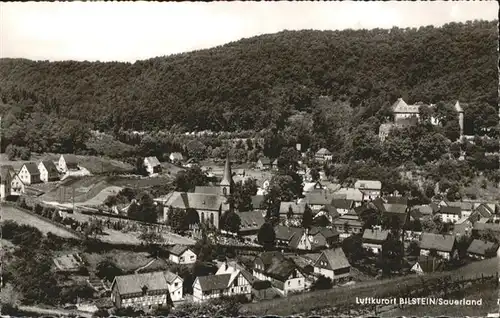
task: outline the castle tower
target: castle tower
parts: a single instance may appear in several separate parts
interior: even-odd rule
[[[222,180],[220,184],[222,195],[227,196],[231,194],[232,179],[232,175],[230,163],[229,155],[227,155],[225,165],[224,172]]]

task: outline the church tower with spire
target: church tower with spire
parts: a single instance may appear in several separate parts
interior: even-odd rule
[[[220,185],[221,190],[221,194],[226,197],[230,195],[231,194],[232,184],[233,182],[230,162],[229,155],[227,155],[225,165],[223,176]]]

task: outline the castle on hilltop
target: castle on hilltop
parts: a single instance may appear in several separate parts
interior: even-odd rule
[[[384,141],[390,132],[393,127],[403,127],[415,125],[417,124],[420,118],[420,109],[422,106],[426,106],[431,109],[435,108],[435,104],[424,104],[422,101],[412,105],[408,105],[402,98],[398,98],[398,99],[391,107],[393,115],[393,122],[380,125],[379,132],[379,137],[381,141]],[[460,129],[460,136],[463,136],[464,118],[464,112],[458,101],[454,104],[454,110],[458,113],[458,117]],[[431,117],[431,122],[434,126],[439,124],[439,120],[435,117]]]

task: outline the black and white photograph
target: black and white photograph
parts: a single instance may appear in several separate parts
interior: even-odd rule
[[[500,215],[499,4],[495,1],[420,1],[130,2],[0,2],[0,317],[421,317],[500,317]]]

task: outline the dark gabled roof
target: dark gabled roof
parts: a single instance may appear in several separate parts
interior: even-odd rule
[[[31,175],[36,175],[40,174],[40,170],[39,172],[38,167],[35,162],[29,162],[24,164],[25,167],[26,165],[27,170],[30,174]]]
[[[365,229],[365,230],[362,237],[363,241],[379,242],[380,243],[385,242],[388,238],[389,234],[389,230],[383,230]]]
[[[164,205],[168,207],[169,206],[176,208],[185,209],[192,208],[198,210],[211,210],[215,211],[220,209],[221,206],[225,204],[226,200],[223,196],[211,194],[195,193],[178,192],[174,192],[164,197],[166,198]]]
[[[477,231],[485,231],[500,232],[500,224],[492,223],[477,223],[477,221],[474,225],[473,229]]]
[[[265,223],[265,219],[261,212],[256,210],[252,211],[242,212],[236,212],[236,214],[240,217],[241,225],[240,230],[242,231],[257,230]]]
[[[446,235],[430,233],[422,233],[420,244],[420,248],[429,250],[433,249],[437,251],[446,252],[450,252],[453,250],[455,242],[455,237],[452,235]]]
[[[326,238],[333,238],[339,236],[339,233],[334,229],[332,229],[324,227],[312,227],[309,231],[309,235],[315,236],[316,235],[319,233],[325,237]]]
[[[219,275],[215,275],[201,276],[197,277],[198,280],[202,291],[207,291],[223,289],[227,288],[230,281],[231,275],[232,274],[223,274]]]
[[[422,215],[430,215],[434,212],[431,206],[429,205],[416,205],[418,206],[414,206],[411,210],[413,211],[417,211]]]
[[[337,248],[335,249],[330,249],[322,251],[322,253],[326,258],[332,270],[335,270],[343,268],[350,267],[351,266],[344,253],[342,249],[343,248]]]
[[[132,294],[139,293],[143,293],[143,287],[147,287],[148,292],[157,291],[164,291],[168,290],[168,283],[167,278],[165,272],[154,272],[150,273],[146,273],[116,276],[114,283],[117,287],[120,295]]]
[[[0,181],[8,180],[12,179],[11,178],[15,173],[15,172],[14,168],[10,165],[5,165],[0,167]]]
[[[271,165],[271,159],[267,157],[260,157],[259,160],[263,165]]]
[[[478,239],[474,239],[469,246],[467,250],[467,253],[475,254],[478,255],[485,256],[487,250],[494,248],[498,248],[498,245],[492,242],[480,240]]]
[[[491,210],[487,205],[483,204],[480,204],[475,210],[475,212],[477,212],[483,217],[491,217],[494,212],[495,211],[491,211]]]
[[[446,204],[450,207],[458,207],[462,210],[469,211],[473,209],[473,204],[472,202],[454,201],[446,201]]]
[[[384,211],[390,213],[399,213],[403,214],[406,213],[407,207],[407,205],[405,204],[400,204],[396,203],[390,204],[392,203],[386,203],[388,204],[383,204],[384,207]]]
[[[333,199],[330,204],[338,209],[350,209],[353,207],[354,203],[354,201],[353,200],[341,199]]]
[[[450,214],[457,215],[461,215],[461,208],[457,206],[441,206],[439,212],[439,213],[444,214]]]
[[[195,189],[194,193],[208,194],[215,195],[219,195],[221,192],[221,188],[218,186],[196,186]]]
[[[66,166],[71,167],[71,166],[76,167],[78,166],[78,161],[76,156],[72,154],[63,154],[65,155],[60,155],[63,157],[66,164]]]
[[[386,203],[383,199],[379,197],[371,201],[370,204],[379,211],[382,212],[386,211],[385,210],[384,204]]]
[[[44,166],[48,173],[48,178],[54,178],[59,176],[59,173],[53,161],[47,160],[41,162],[43,166]]]
[[[296,248],[297,248],[298,244],[303,236],[305,232],[306,231],[302,228],[287,227],[285,226],[278,225],[275,227],[276,239],[279,240],[288,241],[289,243],[289,247]]]
[[[320,191],[322,192],[311,192],[306,194],[305,197],[305,201],[310,205],[324,205],[331,204],[332,201],[334,197],[333,194],[329,194],[329,193],[325,191]]]
[[[254,195],[256,196],[252,196],[251,199],[252,205],[254,209],[261,209],[264,202],[265,196],[263,195]]]
[[[408,199],[407,197],[397,196],[390,196],[386,197],[386,202],[389,204],[402,204],[407,205],[408,203]]]
[[[179,256],[183,254],[183,253],[189,249],[189,247],[182,245],[175,245],[170,248],[169,247],[169,252],[174,255]]]

